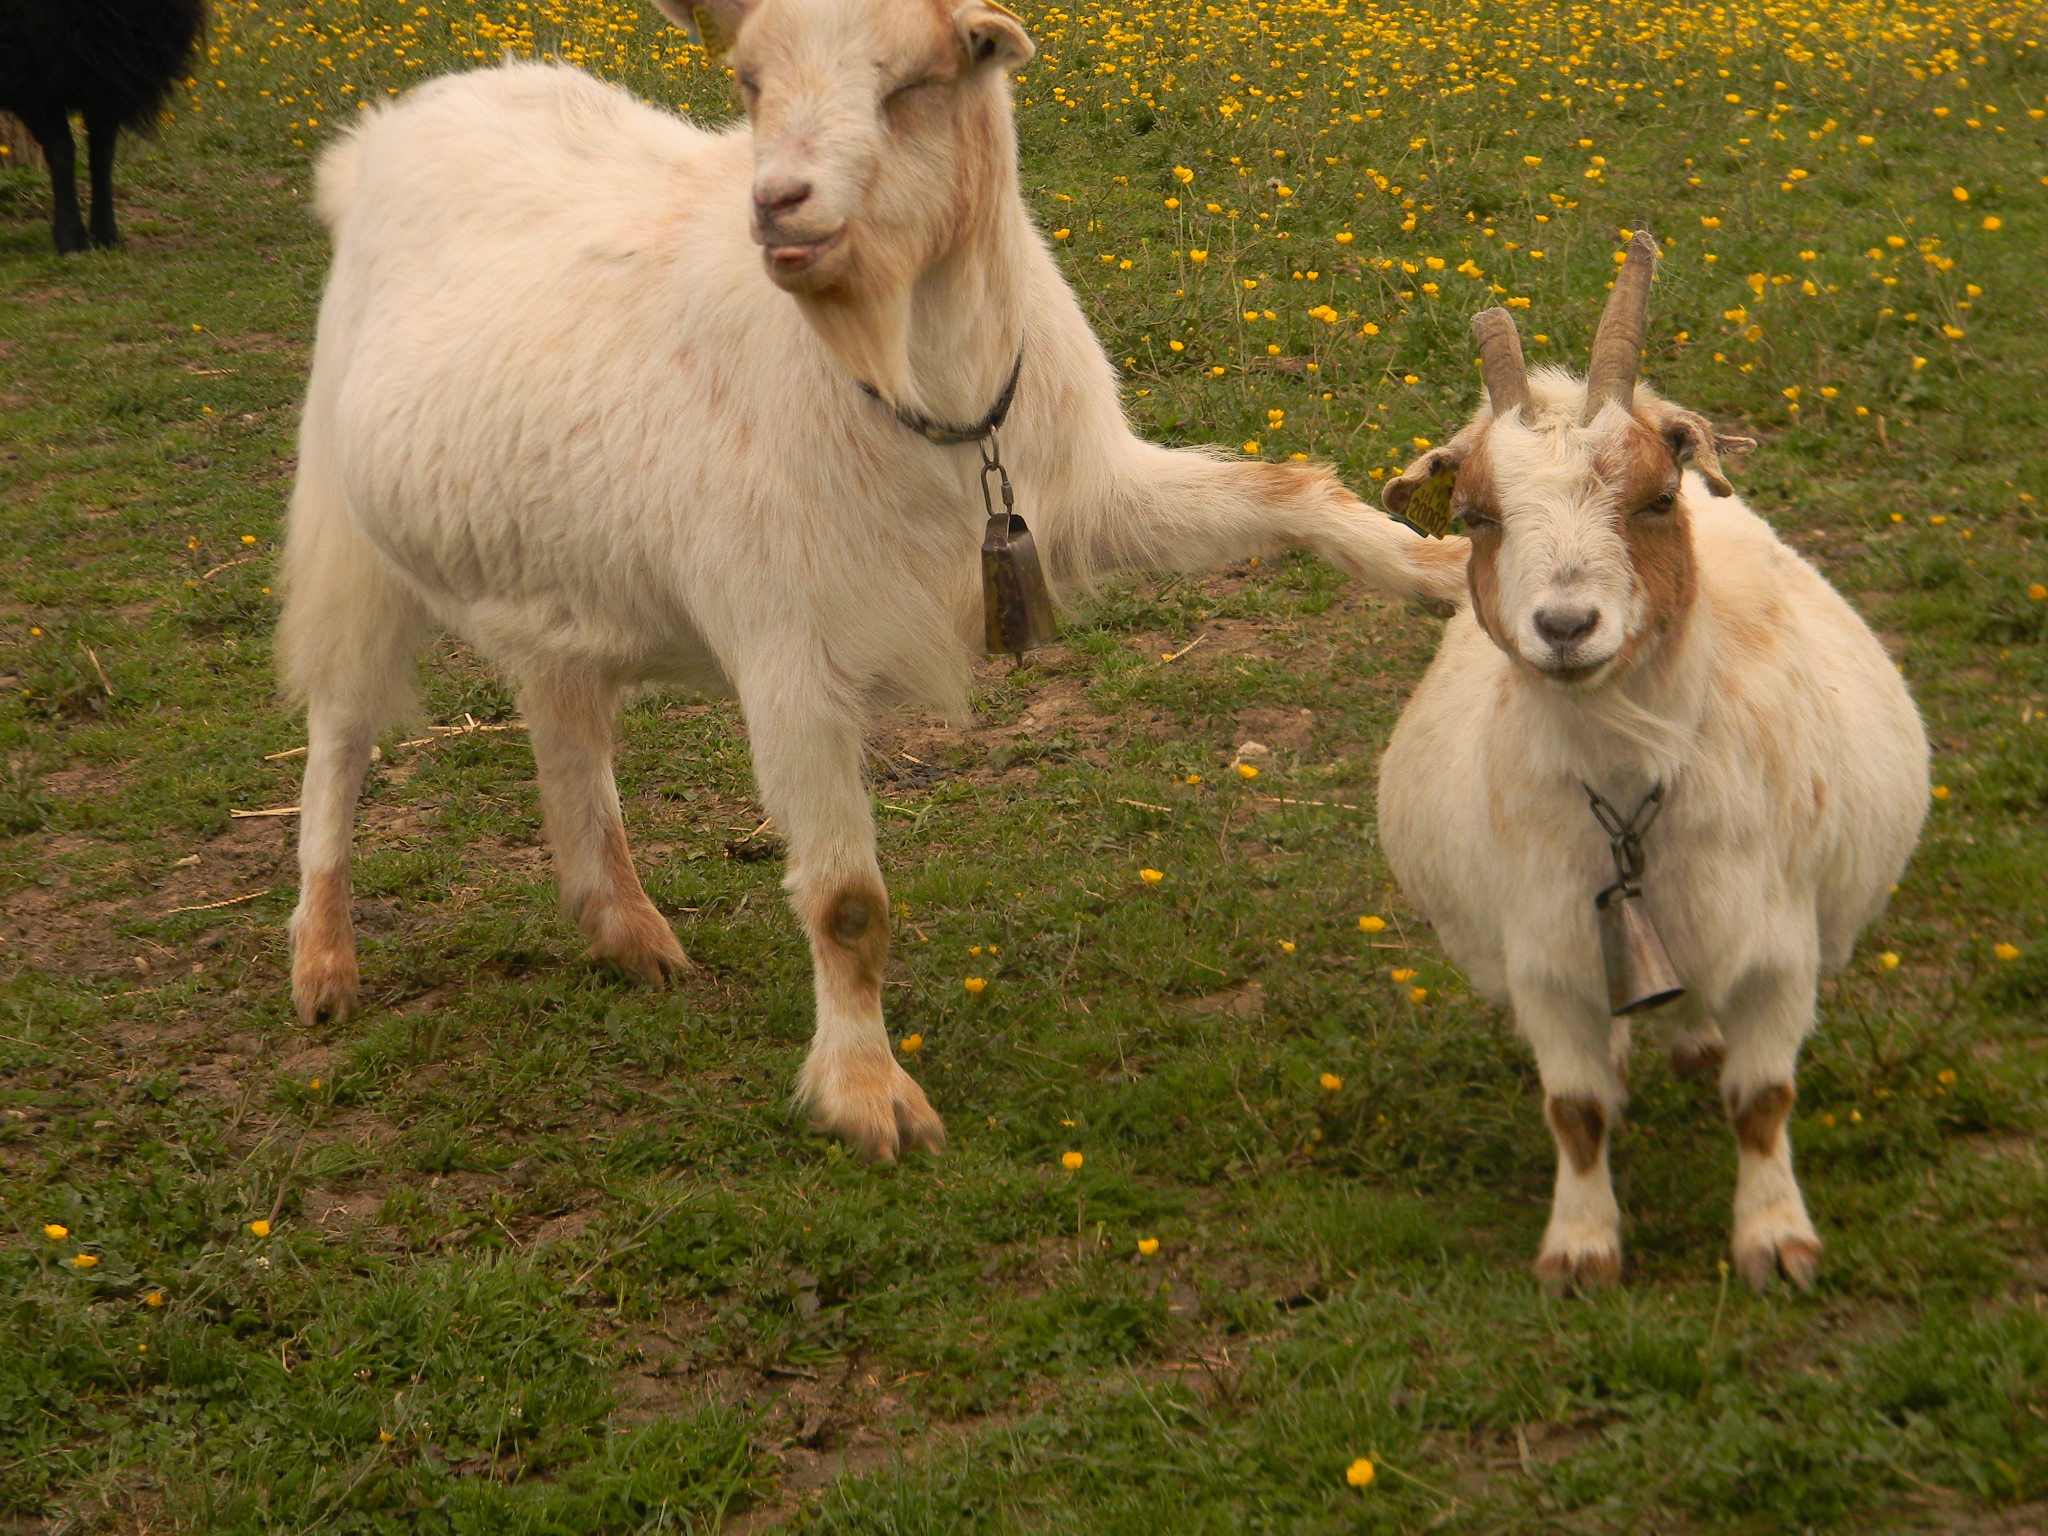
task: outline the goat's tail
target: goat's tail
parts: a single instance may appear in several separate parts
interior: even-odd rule
[[[358,188],[361,152],[358,131],[349,131],[321,153],[315,170],[314,205],[331,238],[337,236],[344,216],[354,207]]]
[[[293,700],[375,732],[413,713],[415,663],[431,623],[423,602],[359,528],[347,507],[321,419],[317,386],[310,400],[280,566],[284,601],[275,640],[276,661],[285,692]]]

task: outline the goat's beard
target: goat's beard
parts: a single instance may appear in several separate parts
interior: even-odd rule
[[[850,226],[847,240],[839,247],[838,279],[801,289],[785,283],[815,331],[849,371],[876,389],[889,401],[915,409],[922,407],[910,375],[909,340],[911,302],[916,273],[914,262],[903,262],[900,272],[876,246],[887,247],[888,242],[860,242]]]

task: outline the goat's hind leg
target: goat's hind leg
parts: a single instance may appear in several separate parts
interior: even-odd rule
[[[364,541],[332,495],[316,434],[307,434],[282,563],[286,598],[274,650],[286,689],[308,705],[308,751],[298,819],[301,890],[291,923],[293,1000],[299,1017],[307,1025],[346,1016],[358,1002],[358,968],[350,910],[350,866],[356,805],[376,736],[411,709],[413,668],[429,622],[417,599]]]
[[[525,679],[520,695],[536,759],[544,824],[556,867],[563,911],[590,941],[592,958],[612,964],[638,982],[656,983],[684,971],[690,964],[671,927],[645,893],[629,852],[613,770],[614,735],[618,688],[586,671]]]
[[[121,245],[115,217],[113,197],[113,168],[119,127],[110,114],[87,112],[85,119],[87,132],[90,191],[89,239],[94,247],[109,248]]]

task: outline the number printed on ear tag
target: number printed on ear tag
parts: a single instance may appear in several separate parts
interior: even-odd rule
[[[1427,478],[1412,494],[1403,514],[1405,520],[1429,537],[1439,538],[1447,536],[1452,528],[1451,505],[1456,476],[1454,471],[1442,471]]]

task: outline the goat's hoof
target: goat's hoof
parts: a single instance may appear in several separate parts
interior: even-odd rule
[[[1618,1244],[1601,1239],[1582,1240],[1548,1239],[1533,1265],[1534,1273],[1547,1288],[1558,1294],[1587,1294],[1616,1287],[1621,1279],[1621,1256]]]
[[[668,923],[649,902],[597,915],[586,909],[582,924],[591,941],[590,958],[615,967],[636,983],[653,985],[669,981],[694,968]]]
[[[294,1006],[301,1025],[308,1028],[345,1019],[355,1010],[359,997],[359,975],[357,961],[352,949],[315,953],[303,950],[294,957],[292,991]]]
[[[893,1061],[886,1061],[882,1072],[864,1065],[837,1073],[835,1081],[818,1082],[808,1070],[799,1094],[811,1107],[813,1129],[841,1140],[867,1162],[890,1162],[905,1150],[943,1151],[947,1139],[943,1123],[914,1079]]]
[[[1780,1274],[1800,1291],[1810,1290],[1816,1281],[1823,1247],[1803,1215],[1780,1222],[1769,1222],[1767,1216],[1747,1225],[1753,1229],[1738,1236],[1732,1251],[1737,1272],[1752,1289],[1762,1294]],[[1776,1235],[1754,1231],[1754,1227],[1778,1226]]]

